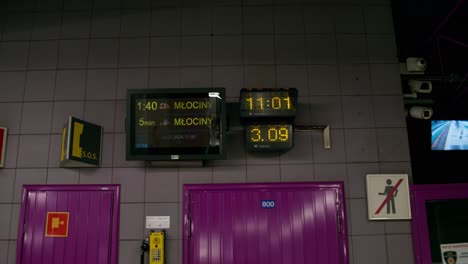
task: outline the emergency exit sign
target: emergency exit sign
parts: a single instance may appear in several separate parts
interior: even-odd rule
[[[101,157],[101,150],[103,130],[101,126],[70,116],[67,126],[63,129],[62,136],[61,167],[97,167],[100,165]]]

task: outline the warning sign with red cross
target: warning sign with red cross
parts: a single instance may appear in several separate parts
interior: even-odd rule
[[[45,236],[48,237],[68,237],[69,216],[69,212],[48,212],[47,214],[46,229]]]
[[[411,213],[409,193],[408,174],[367,174],[367,190],[368,212],[368,216],[370,220],[382,220],[405,219],[411,219]]]

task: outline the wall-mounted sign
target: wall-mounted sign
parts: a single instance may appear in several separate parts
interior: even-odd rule
[[[46,225],[45,236],[48,237],[68,237],[69,216],[69,212],[48,212],[47,214]]]
[[[468,243],[454,243],[452,244],[442,244],[440,245],[441,249],[441,255],[443,262],[443,264],[468,264]]]
[[[70,116],[67,126],[63,129],[62,138],[61,163],[61,167],[99,167],[101,159],[102,139],[103,131],[102,127],[76,118]]]
[[[0,167],[1,169],[4,165],[5,158],[6,146],[7,133],[8,129],[4,127],[0,127]]]
[[[367,189],[368,211],[368,216],[370,220],[383,220],[406,219],[411,219],[411,212],[409,194],[408,174],[367,174]]]
[[[149,229],[169,229],[170,227],[170,216],[146,216],[146,228]]]

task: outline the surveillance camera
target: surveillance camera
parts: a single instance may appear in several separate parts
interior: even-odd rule
[[[424,58],[416,57],[410,57],[406,59],[407,69],[410,72],[423,72],[425,71],[427,67],[427,63],[425,59]]]
[[[428,81],[422,81],[411,79],[409,80],[408,81],[408,85],[412,93],[423,93],[427,94],[432,92],[432,82]]]
[[[419,106],[412,106],[409,111],[410,116],[417,119],[429,119],[431,118],[433,114],[433,110],[431,107]]]

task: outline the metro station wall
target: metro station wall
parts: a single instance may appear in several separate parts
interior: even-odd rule
[[[268,0],[168,1],[131,0],[44,1],[26,0],[0,2],[0,125],[9,127],[6,167],[0,170],[0,263],[14,263],[21,190],[22,184],[71,184],[118,183],[122,185],[120,263],[135,263],[139,256],[139,246],[146,233],[144,226],[145,215],[171,215],[171,228],[168,232],[168,264],[181,263],[181,241],[182,185],[188,183],[319,181],[345,181],[348,212],[350,263],[413,264],[410,221],[372,222],[367,220],[365,193],[365,174],[370,173],[411,173],[408,143],[390,5],[389,0],[306,1]],[[141,88],[211,87],[226,87],[229,102],[237,102],[241,87],[296,87],[299,91],[299,112],[295,124],[330,124],[332,149],[323,150],[321,133],[316,131],[296,132],[296,147],[289,152],[260,155],[245,153],[242,144],[242,132],[228,134],[227,159],[209,162],[204,168],[163,168],[145,167],[143,162],[125,160],[125,89]],[[104,126],[102,167],[95,169],[67,169],[59,167],[60,132],[70,115]]]

